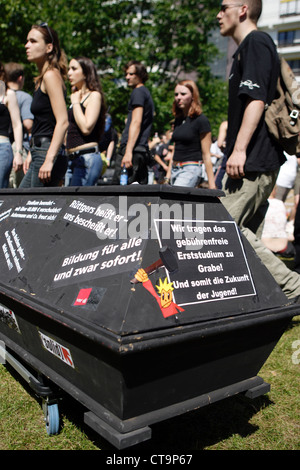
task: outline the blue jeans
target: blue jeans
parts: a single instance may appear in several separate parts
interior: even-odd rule
[[[92,186],[96,185],[101,173],[103,163],[100,152],[95,152],[78,156],[74,158],[74,160],[69,161],[67,175],[66,173],[65,184],[67,186]]]
[[[171,184],[172,186],[195,187],[201,179],[202,173],[202,166],[196,165],[188,165],[181,167],[173,167],[171,175]]]
[[[43,183],[38,176],[40,168],[43,164],[45,160],[46,155],[50,145],[50,142],[43,142],[40,147],[34,146],[31,147],[31,154],[32,160],[29,169],[20,184],[19,188],[40,187],[50,187],[59,186],[63,180],[65,174],[67,170],[67,158],[64,154],[60,154],[56,157],[51,174],[51,181],[48,183]]]
[[[9,178],[12,166],[13,160],[13,154],[12,147],[10,143],[11,142],[0,142],[0,188],[7,188],[9,184]]]

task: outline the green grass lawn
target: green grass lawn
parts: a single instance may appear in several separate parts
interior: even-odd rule
[[[151,426],[152,430],[152,439],[131,448],[131,453],[166,451],[173,453],[201,450],[300,450],[300,400],[299,396],[300,384],[300,316],[294,318],[289,327],[278,343],[259,374],[265,381],[271,384],[271,392],[252,401],[241,395],[236,396],[184,415]],[[20,382],[18,376],[0,364],[0,450],[96,450],[117,451],[111,445],[84,425],[80,405],[70,398],[59,403],[62,416],[62,428],[60,434],[49,437],[46,433],[43,414],[40,401],[26,388]]]

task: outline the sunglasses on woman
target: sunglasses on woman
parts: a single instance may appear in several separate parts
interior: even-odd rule
[[[51,39],[52,46],[54,44],[54,40],[50,29],[47,22],[43,22],[38,25],[41,27],[42,27],[46,28]]]

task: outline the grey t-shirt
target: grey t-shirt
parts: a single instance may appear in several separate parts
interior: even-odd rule
[[[21,90],[17,90],[16,95],[20,111],[21,119],[22,122],[27,119],[29,119],[33,120],[34,118],[33,113],[32,115],[31,110],[32,96],[27,93]],[[29,137],[26,131],[23,126],[23,145],[28,151],[29,149]]]

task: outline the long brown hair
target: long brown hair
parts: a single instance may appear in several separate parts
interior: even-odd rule
[[[96,67],[95,66],[92,60],[86,57],[80,56],[79,57],[75,57],[74,60],[77,61],[82,69],[85,79],[86,87],[91,91],[96,91],[100,92],[101,95],[102,93],[102,87],[99,80]]]
[[[46,71],[56,69],[59,71],[62,77],[63,81],[66,81],[68,68],[66,56],[64,52],[60,47],[59,39],[56,31],[54,30],[45,23],[38,25],[33,25],[30,29],[37,29],[41,33],[46,44],[52,44],[53,48],[51,52],[47,55],[47,59],[45,64],[39,76],[35,78],[36,87],[40,86]]]
[[[98,91],[101,96],[101,104],[100,113],[98,118],[97,129],[99,137],[100,138],[104,132],[106,115],[107,108],[105,98],[100,81],[98,76],[96,67],[91,59],[84,57],[80,56],[73,59],[78,62],[82,69],[84,75],[87,88],[91,91]]]
[[[179,82],[178,82],[176,86],[181,85],[179,86],[184,86],[188,88],[192,94],[193,100],[189,109],[188,114],[189,117],[193,118],[202,114],[202,106],[201,104],[199,91],[197,86],[195,82],[191,80],[183,80]],[[175,117],[179,117],[183,116],[183,114],[182,110],[178,108],[175,99],[173,102],[172,108],[172,112]]]
[[[0,64],[0,80],[2,80],[6,85],[7,79],[7,77],[4,66],[1,61]]]

